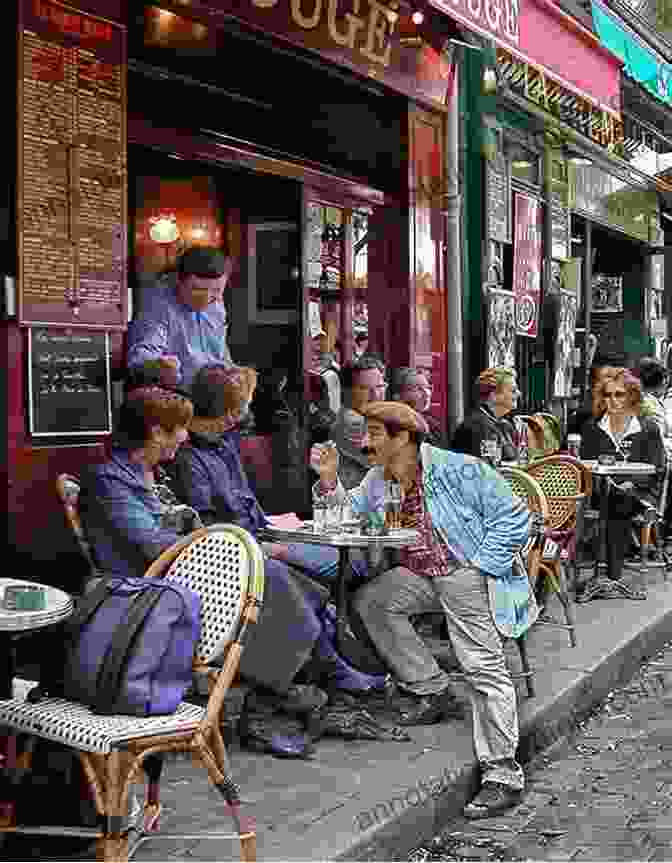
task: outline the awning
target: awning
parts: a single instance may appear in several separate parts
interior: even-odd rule
[[[622,60],[624,64],[623,71],[636,81],[657,99],[672,106],[672,65],[660,54],[597,0],[591,0],[593,22],[602,44]]]

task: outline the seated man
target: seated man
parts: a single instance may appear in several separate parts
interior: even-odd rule
[[[455,451],[470,454],[479,458],[483,456],[483,443],[488,440],[497,440],[501,445],[503,461],[514,461],[518,459],[520,445],[526,435],[524,424],[507,417],[516,407],[520,393],[517,384],[515,370],[503,367],[485,369],[476,380],[476,388],[479,405],[455,431],[450,448]]]
[[[128,368],[145,382],[188,388],[197,369],[209,362],[217,361],[229,365],[233,364],[227,342],[227,315],[222,299],[232,268],[232,261],[215,248],[191,247],[183,254],[178,263],[177,282],[174,287],[166,284],[157,290],[140,317],[130,323],[128,334]]]
[[[339,477],[347,489],[358,485],[366,474],[370,466],[367,457],[361,450],[364,431],[363,409],[370,401],[384,399],[386,392],[385,365],[375,357],[364,355],[351,364],[345,366],[341,373],[341,379],[343,394],[343,403],[331,431],[331,438],[336,445],[340,456]]]
[[[399,686],[415,697],[416,705],[402,717],[403,724],[430,724],[457,712],[448,677],[410,623],[411,615],[443,610],[455,653],[471,687],[474,747],[482,769],[482,790],[465,808],[466,817],[481,818],[501,812],[519,801],[524,783],[523,773],[515,758],[518,741],[516,696],[503,651],[502,635],[519,637],[535,618],[536,605],[530,601],[528,576],[514,576],[512,565],[514,551],[526,542],[530,529],[530,513],[495,470],[472,458],[422,443],[427,427],[422,417],[407,405],[395,402],[376,402],[365,407],[368,447],[374,465],[358,488],[351,492],[353,509],[362,515],[379,508],[387,477],[399,481],[404,493],[401,515],[402,525],[419,531],[420,541],[401,555],[401,563],[361,587],[354,599],[356,608],[378,652],[395,673]],[[337,478],[334,450],[323,450],[319,456],[319,474],[315,494],[345,493]]]
[[[431,404],[433,388],[428,373],[422,369],[407,367],[400,367],[392,370],[390,375],[389,398],[394,401],[399,401],[407,404],[423,416],[429,428],[426,442],[438,447],[447,448],[447,442],[445,434],[439,423],[429,412]]]

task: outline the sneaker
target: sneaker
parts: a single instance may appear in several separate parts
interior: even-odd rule
[[[472,820],[493,817],[517,805],[522,800],[522,791],[497,782],[484,783],[480,791],[464,808],[463,813],[466,818]]]
[[[415,698],[415,704],[409,709],[401,713],[399,724],[405,726],[435,724],[445,719],[464,719],[466,714],[464,706],[456,697],[450,688],[440,693]]]

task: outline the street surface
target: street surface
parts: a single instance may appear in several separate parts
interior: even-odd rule
[[[505,860],[510,861],[672,861],[672,644],[640,670],[628,685],[611,693],[598,710],[579,726],[573,739],[560,742],[527,765],[528,790],[520,806],[501,817],[477,822],[455,821],[429,844],[413,852],[408,859],[415,861]]]

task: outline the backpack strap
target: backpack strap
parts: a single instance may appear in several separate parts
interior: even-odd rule
[[[130,608],[125,622],[116,628],[98,675],[94,712],[109,715],[114,713],[119,694],[123,674],[127,665],[129,652],[138,633],[150,613],[161,597],[165,589],[153,586],[138,593]]]

